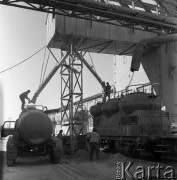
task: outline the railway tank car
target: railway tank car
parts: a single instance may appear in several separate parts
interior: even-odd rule
[[[141,151],[148,151],[157,157],[163,154],[175,151],[175,144],[177,144],[177,139],[175,134],[171,135],[171,125],[170,116],[168,112],[161,110],[161,104],[160,97],[154,93],[153,89],[153,85],[147,84],[132,89],[128,89],[121,91],[116,95],[117,97],[105,102],[95,105],[90,108],[90,112],[93,117],[93,126],[97,129],[101,136],[102,145],[109,145],[109,148],[114,150],[115,149],[125,151],[134,155],[139,155]]]
[[[50,156],[50,160],[54,163],[59,163],[61,157],[62,151],[62,149],[61,140],[55,137],[52,137],[52,123],[50,119],[47,114],[45,114],[43,110],[36,109],[36,107],[28,107],[20,113],[18,120],[16,120],[14,134],[8,138],[7,145],[7,165],[9,166],[13,166],[15,161],[18,157],[33,156],[45,156],[49,155]]]

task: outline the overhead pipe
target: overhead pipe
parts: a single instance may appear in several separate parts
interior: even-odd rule
[[[177,34],[172,34],[168,35],[158,36],[157,37],[146,39],[141,40],[135,47],[134,51],[133,52],[132,58],[131,69],[130,69],[132,72],[137,71],[139,71],[141,60],[142,62],[142,58],[143,54],[146,50],[148,48],[154,45],[159,45],[165,43],[176,41],[177,41]]]
[[[57,64],[52,70],[46,78],[39,87],[35,93],[32,98],[32,99],[28,102],[33,103],[35,104],[37,100],[37,98],[46,86],[48,83],[52,78],[58,70],[63,64],[63,63],[69,55],[69,54],[68,52],[58,64],[57,62]]]

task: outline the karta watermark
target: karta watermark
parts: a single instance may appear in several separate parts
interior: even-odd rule
[[[116,179],[121,180],[131,179],[142,180],[158,179],[163,180],[173,180],[177,179],[177,176],[176,176],[174,167],[170,166],[163,166],[159,163],[156,164],[158,165],[148,166],[144,167],[143,165],[139,165],[135,166],[134,162],[117,162],[116,165]]]

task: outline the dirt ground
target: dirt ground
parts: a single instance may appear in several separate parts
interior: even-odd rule
[[[101,151],[101,160],[98,161],[94,159],[90,163],[88,156],[89,156],[88,152],[84,150],[80,150],[76,152],[76,153],[73,157],[69,156],[65,156],[63,159],[62,164],[52,164],[47,157],[22,158],[18,158],[14,166],[15,167],[7,167],[6,162],[6,154],[5,149],[6,151],[5,145],[7,140],[1,138],[0,143],[0,180],[111,180],[118,179],[118,167],[116,163],[121,162],[127,163],[126,166],[129,162],[133,163],[129,170],[133,176],[137,171],[137,166],[142,166],[144,169],[144,171],[147,171],[147,167],[157,166],[159,162],[139,159],[135,159],[128,157],[124,156],[120,153],[114,154],[106,154]],[[160,165],[164,167],[170,166],[174,168],[177,173],[177,162],[168,162],[164,163],[160,162]],[[131,179],[127,173],[125,173],[125,177],[127,180]],[[152,177],[156,177],[156,171],[152,172]]]

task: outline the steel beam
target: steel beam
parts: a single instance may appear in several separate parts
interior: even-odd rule
[[[82,19],[86,19],[103,23],[126,27],[134,26],[134,29],[138,29],[140,30],[153,32],[163,34],[176,32],[177,26],[177,22],[176,18],[172,18],[164,16],[160,16],[150,13],[138,10],[133,10],[129,8],[123,7],[116,5],[108,4],[94,1],[94,0],[51,0],[46,1],[40,0],[26,0],[20,1],[4,0],[0,0],[0,4],[24,8],[39,11],[58,14],[61,15],[78,18]],[[161,5],[167,14],[167,10],[164,5],[163,6],[161,2]],[[94,16],[100,16],[100,19],[94,18]],[[149,28],[143,28],[147,26]],[[129,23],[130,21],[131,19],[131,23]]]

